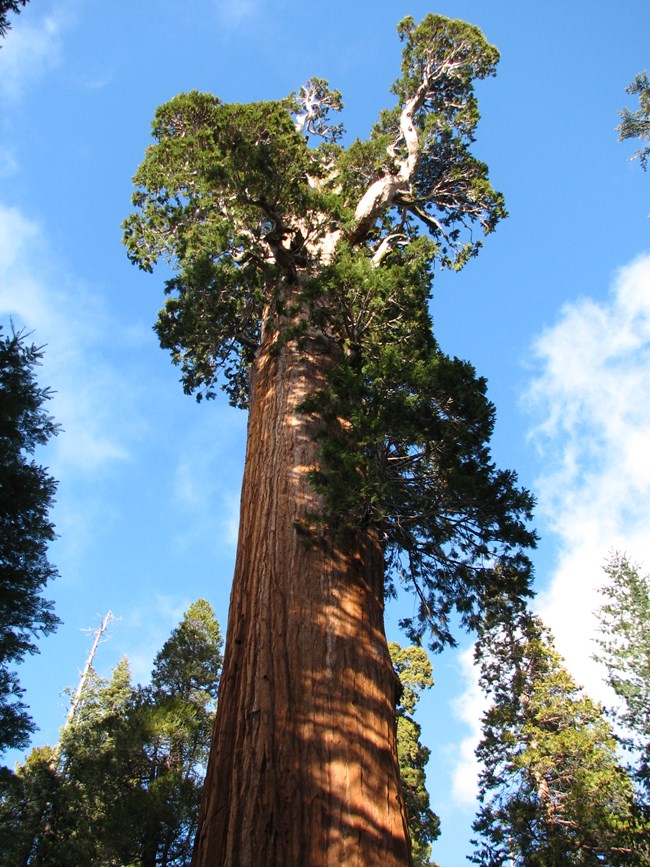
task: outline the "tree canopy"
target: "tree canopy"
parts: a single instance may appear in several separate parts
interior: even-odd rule
[[[342,107],[342,97],[321,79],[311,79],[297,93],[271,103],[227,104],[207,93],[182,93],[158,109],[152,126],[154,141],[135,176],[134,212],[124,223],[124,238],[130,260],[149,272],[161,258],[175,270],[166,284],[167,300],[155,326],[163,347],[170,350],[187,392],[211,398],[219,381],[235,406],[248,406],[250,370],[265,336],[274,335],[276,346],[317,336],[328,348],[325,378],[302,403],[302,413],[321,420],[321,461],[311,479],[327,505],[313,521],[342,529],[375,526],[385,541],[388,593],[404,582],[421,602],[417,616],[404,623],[412,640],[419,640],[428,628],[434,648],[454,641],[448,622],[455,607],[464,625],[472,628],[500,586],[514,599],[529,593],[530,564],[523,550],[536,542],[528,526],[533,504],[529,493],[517,487],[515,473],[496,469],[488,452],[495,416],[484,383],[470,365],[442,353],[434,337],[428,307],[435,268],[461,268],[482,246],[475,229],[488,234],[505,215],[503,198],[490,184],[487,167],[470,153],[479,116],[473,81],[493,75],[499,55],[475,26],[430,14],[418,25],[408,17],[397,28],[404,45],[401,75],[394,84],[395,106],[382,112],[368,138],[342,145],[343,128],[332,118]]]
[[[638,139],[642,142],[650,140],[650,85],[647,72],[645,71],[638,74],[626,89],[626,93],[639,96],[639,108],[635,111],[625,108],[619,113],[622,119],[618,127],[620,141],[628,139]],[[646,145],[636,152],[633,158],[638,158],[645,171],[650,155],[650,145]]]
[[[189,865],[196,828],[199,801],[206,763],[221,664],[221,633],[210,604],[201,599],[192,604],[155,659],[150,687],[133,686],[127,659],[121,659],[109,679],[102,678],[91,668],[73,717],[64,727],[57,747],[40,747],[33,750],[14,775],[8,774],[0,782],[0,865],[39,864],[61,867],[72,864],[102,867],[109,864],[173,867]]]
[[[10,747],[20,748],[26,745],[34,726],[21,699],[23,693],[16,674],[9,666],[38,651],[33,637],[52,633],[59,621],[53,611],[53,605],[40,595],[47,582],[56,578],[57,570],[48,560],[48,544],[56,537],[48,513],[54,501],[56,482],[33,457],[35,451],[57,433],[58,427],[44,409],[52,391],[37,384],[36,371],[44,351],[31,342],[24,331],[3,335],[0,325],[0,705],[0,753]]]

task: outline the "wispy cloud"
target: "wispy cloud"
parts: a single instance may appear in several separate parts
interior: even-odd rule
[[[546,591],[539,598],[540,613],[555,632],[559,651],[566,657],[575,676],[594,694],[602,694],[601,673],[591,660],[595,622],[593,613],[600,603],[597,591],[604,581],[603,565],[612,550],[626,550],[634,560],[650,562],[648,524],[650,493],[650,259],[645,255],[618,271],[608,298],[600,303],[586,297],[564,307],[556,324],[544,332],[535,344],[535,358],[538,368],[527,399],[538,420],[533,435],[544,469],[537,486],[540,512],[559,541],[559,558]]]
[[[535,369],[525,401],[536,421],[531,437],[544,469],[537,481],[538,511],[557,540],[559,553],[552,575],[537,575],[544,588],[535,606],[556,637],[556,643],[575,678],[598,700],[611,700],[604,687],[601,669],[591,660],[596,621],[593,614],[601,602],[598,590],[605,580],[603,566],[612,550],[623,550],[650,568],[650,537],[648,533],[650,491],[650,255],[639,258],[616,273],[608,298],[600,302],[586,296],[562,309],[555,324],[544,331],[534,343]],[[478,766],[473,752],[481,736],[480,719],[486,707],[469,648],[459,658],[463,691],[453,707],[456,718],[465,725],[467,733],[456,749],[452,794],[460,807],[471,805],[476,798]]]
[[[234,547],[237,540],[239,517],[239,497],[246,419],[246,414],[213,404],[203,406],[201,415],[194,424],[189,439],[185,440],[177,458],[174,480],[174,501],[192,520],[184,524],[185,530],[176,538],[176,544],[182,548],[192,545],[199,538],[212,538],[217,548]],[[220,436],[215,440],[214,430],[220,431]]]
[[[0,145],[0,178],[6,178],[15,174],[18,170],[19,165],[14,151],[7,147]]]
[[[0,48],[0,95],[12,101],[21,97],[27,87],[58,65],[62,57],[62,33],[68,20],[63,5],[57,12],[43,17],[35,15],[30,8],[13,20],[12,28]]]
[[[478,763],[474,752],[481,736],[481,722],[483,714],[487,707],[487,700],[478,683],[478,672],[473,662],[473,647],[468,647],[459,656],[460,678],[465,690],[454,702],[452,708],[455,718],[462,722],[467,733],[458,746],[452,774],[452,797],[455,803],[462,807],[470,807],[475,804],[478,792]]]
[[[14,208],[5,207],[0,202],[0,313],[5,323],[12,316],[16,327],[24,327],[34,332],[33,339],[38,345],[46,344],[47,384],[56,392],[48,408],[66,431],[49,445],[48,461],[57,473],[98,471],[112,462],[125,460],[130,456],[125,434],[125,413],[120,416],[115,412],[116,405],[127,407],[132,400],[121,383],[118,373],[102,358],[101,343],[111,331],[110,318],[94,295],[58,266],[39,225]]]

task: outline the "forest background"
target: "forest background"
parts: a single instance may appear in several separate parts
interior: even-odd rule
[[[126,654],[137,680],[147,680],[154,655],[191,602],[204,595],[225,625],[234,554],[246,418],[222,399],[199,406],[185,396],[151,329],[161,298],[161,278],[145,277],[129,265],[120,244],[120,222],[130,209],[131,178],[149,141],[149,124],[156,106],[182,90],[208,90],[231,102],[284,97],[313,75],[325,77],[343,94],[348,135],[366,137],[396,75],[400,52],[394,26],[408,13],[418,20],[430,11],[470,20],[502,51],[497,78],[479,84],[481,121],[475,153],[489,164],[493,185],[504,193],[510,215],[462,274],[437,273],[434,284],[433,322],[442,350],[474,363],[498,409],[493,451],[498,465],[513,468],[538,499],[537,607],[551,627],[575,677],[602,698],[601,675],[590,659],[598,587],[609,552],[624,549],[633,560],[650,563],[648,535],[650,391],[650,182],[637,163],[628,161],[635,144],[617,142],[618,109],[635,101],[624,90],[637,72],[650,66],[650,3],[632,0],[613,10],[608,2],[546,3],[543,8],[517,2],[370,3],[167,0],[96,5],[87,0],[29,3],[0,49],[0,316],[34,332],[34,341],[47,346],[40,380],[57,391],[49,407],[64,430],[41,457],[60,484],[53,516],[59,538],[50,551],[61,577],[48,590],[64,625],[42,643],[42,653],[21,667],[20,678],[39,729],[33,743],[54,743],[66,712],[65,686],[74,686],[90,644],[83,627],[94,627],[109,608],[119,616],[95,663],[104,675]],[[475,808],[474,749],[480,712],[468,646],[434,659],[435,686],[418,707],[424,741],[433,751],[427,774],[433,809],[442,817],[442,834],[432,856],[445,865],[462,864]],[[388,637],[398,639],[399,610],[390,608],[387,621]]]

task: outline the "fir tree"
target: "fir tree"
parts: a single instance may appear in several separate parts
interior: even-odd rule
[[[408,817],[412,859],[414,867],[430,867],[431,844],[440,834],[440,819],[430,808],[429,795],[426,788],[425,767],[429,759],[430,750],[420,742],[421,728],[414,718],[414,712],[422,691],[433,686],[432,667],[427,652],[421,647],[412,646],[404,648],[392,641],[389,648],[393,665],[400,681],[401,691],[397,707],[397,745],[400,773]]]
[[[470,860],[485,867],[512,865],[548,867],[573,864],[595,865],[650,864],[640,824],[636,820],[632,784],[618,761],[615,738],[602,709],[578,688],[554,648],[550,634],[537,618],[524,615],[516,620],[497,621],[480,634],[477,653],[481,663],[481,684],[494,702],[484,717],[483,738],[476,753],[483,766],[480,778],[480,810],[473,827],[480,836],[475,842],[475,853]]]
[[[645,71],[636,75],[633,82],[626,88],[626,93],[639,96],[639,108],[634,112],[625,107],[620,113],[622,119],[618,128],[620,141],[628,139],[638,139],[643,142],[650,140],[650,83],[647,72]],[[638,158],[644,170],[647,168],[647,163],[650,156],[650,145],[646,145],[634,154],[633,158]]]
[[[57,483],[33,457],[35,451],[57,433],[58,427],[43,408],[52,393],[37,384],[35,370],[43,355],[42,348],[29,344],[25,333],[12,331],[4,337],[0,325],[0,753],[10,747],[25,747],[35,727],[21,698],[23,693],[16,674],[9,666],[21,662],[25,655],[38,652],[33,637],[51,633],[59,622],[53,611],[52,603],[43,599],[41,593],[47,582],[56,578],[57,570],[48,560],[47,547],[54,538],[54,528],[49,518]]]
[[[634,758],[633,775],[643,795],[646,808],[650,812],[650,577],[642,573],[639,567],[631,563],[627,557],[617,554],[611,558],[605,569],[609,579],[600,590],[606,600],[597,613],[601,638],[597,641],[601,651],[595,657],[606,665],[608,683],[620,700],[620,707],[612,712],[623,733],[620,740]]]

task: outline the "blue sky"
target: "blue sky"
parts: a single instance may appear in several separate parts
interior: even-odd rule
[[[54,742],[66,711],[65,687],[74,687],[91,643],[87,633],[110,608],[117,617],[96,662],[104,674],[126,653],[137,681],[147,680],[153,657],[190,603],[201,595],[211,600],[224,627],[234,556],[246,418],[221,400],[199,406],[182,394],[177,374],[150,329],[162,298],[162,275],[146,276],[129,265],[120,244],[120,223],[130,210],[131,177],[143,156],[155,107],[184,89],[210,90],[229,102],[286,96],[315,74],[342,91],[349,135],[365,137],[381,107],[392,104],[388,89],[397,72],[401,53],[394,27],[403,16],[435,12],[475,22],[502,53],[498,75],[478,87],[482,115],[475,152],[489,164],[494,185],[505,194],[510,215],[461,275],[441,274],[435,280],[433,314],[438,338],[446,352],[470,360],[487,379],[498,417],[493,449],[498,464],[513,468],[538,499],[537,605],[557,633],[558,644],[579,680],[600,695],[600,674],[589,661],[597,587],[608,552],[619,548],[650,567],[648,527],[650,492],[650,175],[628,160],[635,147],[616,142],[617,111],[634,103],[624,90],[637,71],[650,67],[650,5],[646,0],[526,3],[517,0],[413,2],[296,2],[292,0],[116,0],[102,5],[85,0],[32,0],[15,22],[0,51],[0,321],[26,325],[47,348],[40,378],[57,391],[50,408],[65,430],[41,456],[60,483],[53,517],[60,537],[50,550],[61,576],[48,591],[64,624],[20,670],[39,730],[33,743]],[[472,754],[480,710],[466,649],[434,659],[436,686],[421,702],[422,739],[433,749],[428,776],[433,806],[442,818],[442,837],[433,854],[445,867],[464,864],[474,811]],[[398,639],[396,613],[388,611],[388,637]]]

